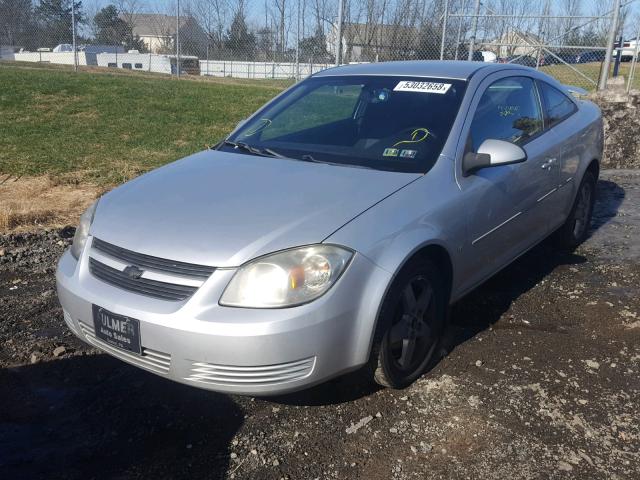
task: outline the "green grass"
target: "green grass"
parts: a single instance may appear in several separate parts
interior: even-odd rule
[[[274,81],[223,79],[208,81],[186,79],[179,81],[158,75],[82,72],[77,74],[66,68],[26,67],[0,63],[0,173],[18,175],[50,174],[62,177],[69,174],[100,184],[120,183],[142,172],[201,150],[223,138],[236,124],[282,90],[288,82]]]
[[[540,68],[540,70],[554,77],[560,82],[565,84],[579,86],[590,91],[595,91],[598,81],[601,69],[601,63],[588,63],[584,64],[574,64],[570,67],[563,64],[544,66]],[[621,62],[619,70],[619,75],[625,76],[625,86],[630,72],[631,62]],[[640,64],[637,65],[632,84],[632,88],[636,89],[640,89]],[[595,84],[587,80],[581,75],[575,72],[571,67],[579,71],[584,75],[595,82]],[[613,60],[610,70],[610,77],[613,73]]]

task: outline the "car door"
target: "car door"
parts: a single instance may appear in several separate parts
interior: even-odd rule
[[[527,159],[522,163],[485,168],[466,176],[459,170],[459,184],[465,197],[467,221],[467,239],[463,255],[466,273],[464,277],[468,287],[472,287],[511,261],[548,234],[548,216],[541,206],[545,195],[556,186],[550,166],[549,132],[544,131],[542,107],[535,83],[529,76],[490,75],[480,86],[471,104],[467,128],[463,128],[463,135],[467,135],[465,151],[477,152],[478,148],[486,138],[509,141],[522,147],[527,154]],[[459,165],[463,155],[459,155]]]
[[[572,183],[576,174],[585,149],[588,143],[584,137],[589,131],[579,131],[571,118],[578,108],[573,99],[548,83],[539,79],[537,83],[542,101],[545,118],[545,127],[550,131],[549,140],[549,157],[553,161],[549,168],[554,177],[556,185],[544,199],[543,206],[548,213],[550,229],[554,229],[563,223],[571,208],[574,191]]]

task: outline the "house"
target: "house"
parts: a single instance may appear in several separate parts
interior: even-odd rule
[[[133,36],[139,37],[151,53],[174,53],[177,24],[176,17],[168,15],[139,13],[141,14],[122,14],[121,17],[124,21],[131,22]],[[179,33],[181,46],[180,50],[182,54],[201,55],[206,48],[207,40],[207,35],[194,18],[190,16],[180,16]]]
[[[485,49],[492,51],[502,58],[515,55],[535,55],[540,45],[545,43],[540,37],[534,34],[511,29],[504,34],[498,39],[483,44]]]
[[[357,62],[380,61],[414,57],[418,49],[420,38],[419,28],[415,27],[398,25],[345,23],[342,29],[342,46],[343,62]],[[335,55],[337,42],[337,27],[334,26],[327,35],[327,50]]]

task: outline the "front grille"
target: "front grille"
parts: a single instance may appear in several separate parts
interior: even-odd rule
[[[94,327],[79,320],[80,327],[88,343],[122,360],[153,372],[161,374],[166,374],[169,372],[171,363],[171,355],[167,353],[162,352],[144,347],[142,347],[142,354],[139,356],[133,353],[118,349],[104,342],[96,337]]]
[[[201,362],[193,362],[190,374],[185,380],[212,385],[229,386],[268,386],[295,381],[307,377],[313,370],[315,363],[315,357],[281,364],[260,366],[238,366],[218,365]]]
[[[125,263],[137,265],[138,267],[145,268],[175,275],[180,275],[204,279],[208,278],[216,268],[208,266],[175,261],[138,253],[116,246],[96,238],[92,240],[92,247],[110,256],[120,260]]]
[[[176,301],[185,300],[195,293],[198,287],[157,281],[144,278],[132,279],[124,272],[106,265],[90,257],[89,260],[89,270],[95,277],[109,284],[135,293],[165,300]]]

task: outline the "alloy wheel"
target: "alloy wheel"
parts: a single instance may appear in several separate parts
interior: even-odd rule
[[[574,224],[573,234],[575,238],[580,238],[584,235],[587,228],[588,228],[593,191],[591,183],[584,183],[580,190],[578,200],[575,211],[574,216],[575,223]]]
[[[424,363],[425,358],[430,357],[436,345],[436,336],[433,330],[436,317],[434,296],[434,292],[427,278],[422,276],[413,278],[404,288],[399,302],[394,322],[389,332],[388,347],[395,365],[399,370],[407,373],[413,371]]]

